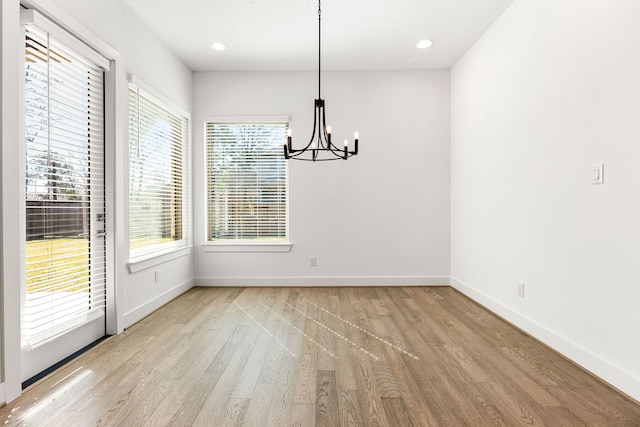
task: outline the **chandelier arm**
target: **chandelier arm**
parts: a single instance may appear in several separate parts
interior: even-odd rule
[[[316,160],[317,161],[330,161],[344,159],[344,157],[343,155],[339,155],[332,151],[330,151],[333,155],[334,157],[325,158]]]
[[[329,139],[328,140],[328,149],[333,152],[337,152],[342,153],[340,157],[344,157],[344,148],[341,148],[337,146]],[[348,151],[348,153],[355,154],[350,151]]]
[[[317,135],[317,143],[318,141],[317,148],[320,149],[325,149],[326,133],[326,126],[324,114],[324,100],[320,100],[320,105],[317,111],[319,121],[319,125]]]
[[[305,150],[309,148],[312,144],[315,137],[318,118],[318,112],[319,106],[318,99],[316,99],[314,105],[314,119],[312,132],[311,137],[308,144],[307,144],[303,150]]]
[[[321,116],[321,125],[322,123],[321,130],[322,135],[323,135],[326,142],[326,148],[330,148],[331,143],[331,139],[330,135],[327,131],[326,119],[325,110],[325,101],[321,99],[321,107],[319,111],[319,113]],[[319,139],[321,139],[320,132],[319,133]]]
[[[297,158],[306,152],[304,151],[306,150],[296,150],[296,152],[295,153],[291,153],[289,154],[289,158],[298,160],[302,160]]]
[[[295,160],[308,161],[331,161],[341,159],[345,159],[344,155],[344,151],[337,150],[321,149],[310,149],[315,154],[315,158],[300,158],[298,157],[307,152],[307,150],[295,150],[295,153],[289,152],[289,159]],[[327,158],[318,158],[318,154],[324,151],[331,153],[335,157]],[[352,152],[348,151],[347,154],[347,158],[356,155]]]
[[[333,149],[328,149],[330,148],[322,150],[330,153],[338,159],[343,159],[344,157],[344,152],[343,150]],[[327,160],[336,160],[332,158],[330,159],[324,159]]]
[[[329,158],[318,158],[314,160],[315,159],[299,158],[292,158],[294,157],[291,158],[292,160],[305,161],[321,162],[328,161],[333,161],[337,160],[344,159],[343,157]]]

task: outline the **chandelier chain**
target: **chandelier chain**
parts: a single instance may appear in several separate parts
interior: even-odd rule
[[[319,20],[318,29],[318,98],[321,99],[321,0],[318,0],[318,22]]]

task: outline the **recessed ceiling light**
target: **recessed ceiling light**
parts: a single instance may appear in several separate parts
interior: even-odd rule
[[[219,42],[212,42],[210,45],[211,48],[217,51],[222,51],[226,49],[226,46],[223,44]]]
[[[430,47],[434,43],[430,40],[426,39],[418,42],[416,46],[420,49],[426,49]]]

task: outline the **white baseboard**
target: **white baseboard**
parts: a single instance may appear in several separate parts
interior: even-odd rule
[[[451,277],[451,286],[475,301],[513,324],[532,336],[549,346],[574,362],[634,399],[640,401],[640,378],[621,368],[565,337],[560,335],[531,319],[519,313],[454,277]]]
[[[390,277],[384,276],[374,276],[370,277],[366,276],[316,276],[314,277],[199,277],[195,279],[195,286],[215,286],[222,287],[226,286],[237,287],[266,287],[270,286],[279,287],[325,287],[348,286],[428,286],[443,285],[447,286],[451,283],[448,276],[437,277],[405,276]]]
[[[175,287],[157,296],[151,300],[124,314],[124,327],[127,328],[132,325],[175,298],[190,289],[194,286],[194,280],[190,279]]]
[[[6,404],[7,401],[6,396],[6,392],[5,383],[3,382],[1,383],[0,384],[0,407],[5,404]]]

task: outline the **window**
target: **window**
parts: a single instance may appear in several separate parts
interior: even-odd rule
[[[187,115],[159,100],[136,84],[131,84],[129,92],[129,212],[130,248],[131,258],[144,257],[182,246],[187,245],[187,213],[188,183],[187,172],[188,124],[189,119]]]
[[[216,122],[207,122],[205,132],[207,156],[207,172],[208,194],[207,198],[208,218],[208,240],[214,242],[286,242],[288,238],[287,224],[288,208],[288,177],[287,166],[282,150],[288,125],[285,121],[279,122],[260,123]]]
[[[35,24],[34,12],[30,11],[24,31],[24,76],[25,202],[24,277],[22,317],[22,335],[25,347],[30,350],[65,332],[104,314],[106,299],[106,278],[104,224],[105,219],[104,170],[104,71],[109,69],[108,61],[68,34],[53,35],[49,31],[53,24],[44,29]],[[43,22],[38,14],[37,23]]]

